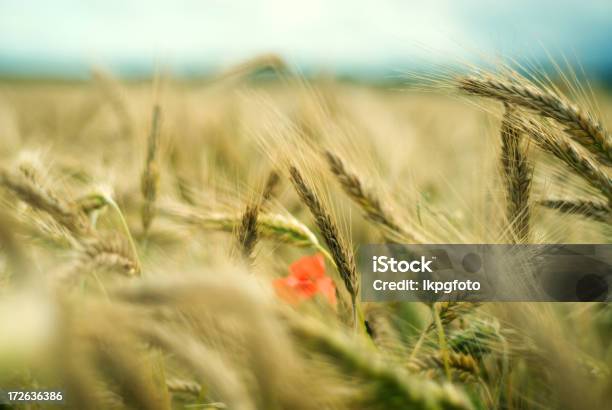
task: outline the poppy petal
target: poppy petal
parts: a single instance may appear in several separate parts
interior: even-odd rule
[[[317,285],[318,291],[322,293],[327,299],[330,305],[335,306],[337,303],[336,295],[336,291],[334,283],[332,279],[328,277],[323,277],[325,278],[318,279],[316,283]]]
[[[316,279],[321,278],[325,276],[325,268],[324,259],[322,254],[319,253],[311,256],[305,256],[294,262],[290,265],[289,269],[292,275],[296,277],[301,278],[307,277],[312,279]]]

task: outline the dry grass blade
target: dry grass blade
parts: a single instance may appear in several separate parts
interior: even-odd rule
[[[153,110],[151,128],[147,143],[147,153],[145,165],[141,178],[141,190],[144,200],[142,208],[142,225],[145,232],[148,230],[155,216],[155,203],[157,196],[159,181],[159,175],[157,155],[158,153],[161,116],[161,108],[159,104],[155,104]]]
[[[504,102],[514,104],[534,111],[543,116],[554,119],[564,126],[566,131],[573,139],[591,152],[598,161],[607,166],[612,166],[612,139],[599,122],[590,114],[548,89],[540,89],[528,83],[522,83],[489,77],[476,78],[471,76],[459,79],[459,88],[471,94],[498,99]]]
[[[315,193],[306,183],[297,168],[291,166],[290,171],[291,180],[296,191],[304,203],[309,209],[314,218],[318,228],[326,243],[334,260],[339,273],[352,299],[353,307],[355,312],[355,304],[359,289],[359,284],[353,254],[345,243],[340,234],[337,226]]]
[[[332,172],[340,184],[345,193],[357,204],[361,207],[367,219],[371,221],[382,229],[383,233],[387,239],[395,241],[402,239],[417,241],[417,235],[406,231],[395,219],[389,211],[385,209],[378,197],[372,192],[365,187],[358,175],[349,171],[340,157],[329,151],[325,151],[324,155]]]
[[[574,201],[562,200],[543,200],[538,203],[547,208],[554,209],[562,213],[575,214],[601,222],[610,222],[612,217],[612,211],[608,205],[592,201],[582,201],[578,200]]]
[[[502,150],[501,157],[502,171],[506,189],[507,215],[508,221],[511,225],[514,235],[513,239],[520,243],[528,242],[530,231],[530,211],[529,196],[532,178],[532,170],[527,161],[525,150],[522,144],[520,130],[515,127],[514,111],[512,107],[506,104],[506,111],[502,122],[500,131],[502,143]]]

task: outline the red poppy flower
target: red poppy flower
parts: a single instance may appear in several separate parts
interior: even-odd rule
[[[322,254],[315,254],[315,255],[303,257],[291,264],[289,268],[290,273],[287,277],[275,279],[273,283],[276,290],[279,295],[291,303],[295,303],[304,301],[314,297],[317,293],[321,293],[331,305],[336,306],[336,297],[335,286],[331,278],[325,275],[325,268],[324,259]]]

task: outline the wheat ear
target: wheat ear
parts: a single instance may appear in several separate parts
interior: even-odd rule
[[[251,259],[254,248],[258,240],[258,218],[262,207],[273,197],[275,189],[280,179],[278,174],[273,170],[268,176],[260,198],[252,203],[248,204],[244,213],[242,216],[240,225],[237,233],[238,243],[244,258],[248,260]]]
[[[514,109],[506,103],[506,111],[503,118],[500,132],[502,144],[501,162],[503,178],[505,183],[507,217],[513,231],[515,240],[520,243],[528,242],[530,230],[530,211],[529,196],[532,178],[532,169],[527,160],[525,150],[522,144],[520,130],[515,127]]]
[[[87,216],[79,210],[78,206],[57,196],[51,191],[42,187],[33,179],[21,174],[0,170],[0,184],[4,186],[15,194],[20,199],[35,209],[45,212],[76,236],[81,237],[91,235],[92,231]]]
[[[130,276],[135,275],[140,273],[140,267],[137,261],[135,261],[127,244],[119,237],[109,237],[107,238],[100,238],[90,241],[86,241],[83,245],[83,252],[82,263],[86,266],[96,269],[100,269],[118,270]]]
[[[166,379],[166,385],[169,391],[176,393],[186,393],[191,394],[195,396],[199,396],[202,390],[202,386],[198,383],[194,381],[174,378]]]
[[[276,194],[277,189],[280,183],[280,176],[275,170],[269,172],[262,194],[262,204],[264,205],[268,203]]]
[[[381,203],[376,194],[367,189],[358,175],[348,170],[343,161],[339,156],[327,150],[324,154],[331,171],[340,184],[343,190],[363,211],[366,218],[381,228],[386,238],[393,241],[404,238],[412,241],[423,242],[421,238],[417,239],[417,234],[409,232],[400,225],[391,214]]]
[[[577,142],[589,150],[600,163],[607,166],[612,166],[612,138],[606,131],[595,117],[569,101],[548,89],[543,90],[532,85],[487,77],[478,78],[470,76],[459,79],[459,88],[471,94],[498,99],[504,102],[518,105],[536,112],[541,115],[555,120],[564,126],[567,133]]]
[[[469,382],[479,378],[480,372],[480,368],[477,360],[472,355],[454,352],[450,351],[447,356],[447,362],[454,372],[453,375],[463,382]],[[431,378],[435,377],[438,373],[436,369],[444,369],[444,357],[438,353],[429,356],[423,360],[418,361],[414,361],[409,364],[408,368],[414,371],[421,371]]]
[[[547,208],[554,209],[560,212],[579,215],[601,222],[610,222],[612,218],[612,210],[609,205],[592,201],[585,201],[577,200],[573,201],[561,200],[543,200],[538,203]]]
[[[254,249],[258,239],[258,235],[257,222],[260,211],[260,202],[248,204],[244,213],[241,219],[241,222],[237,234],[238,243],[243,256],[247,260],[251,259]]]
[[[339,230],[337,226],[315,193],[306,183],[297,168],[291,166],[290,171],[291,180],[294,187],[299,196],[309,209],[314,218],[318,228],[326,243],[340,275],[352,299],[353,309],[356,313],[355,306],[359,288],[359,284],[357,276],[357,271],[352,253],[340,235]]]
[[[609,203],[612,203],[612,180],[606,171],[599,165],[586,153],[581,152],[569,139],[546,132],[543,127],[530,120],[522,120],[522,127],[527,134],[544,150],[552,154],[565,163],[588,183],[602,193],[607,199]]]

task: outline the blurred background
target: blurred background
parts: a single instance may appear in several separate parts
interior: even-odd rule
[[[174,74],[184,76],[205,76],[210,72],[262,53],[276,53],[306,74],[323,71],[358,79],[393,78],[402,71],[419,69],[433,63],[454,64],[499,56],[544,65],[566,59],[582,66],[592,77],[607,83],[612,83],[612,2],[605,0],[530,1],[442,0],[427,1],[377,0],[313,0],[305,1],[283,0],[113,0],[97,1],[69,0],[0,0],[0,76],[8,77],[88,78],[91,66],[100,66],[124,77],[145,77],[150,75],[157,63]]]

